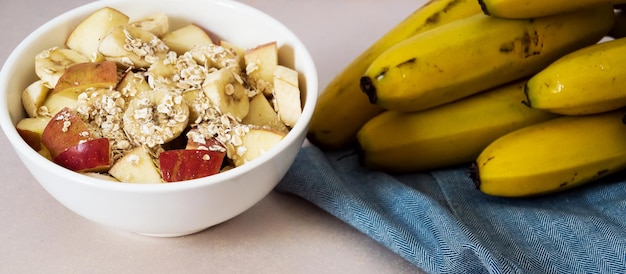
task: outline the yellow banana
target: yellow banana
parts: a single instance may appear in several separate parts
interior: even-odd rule
[[[476,0],[432,0],[418,9],[376,41],[349,64],[330,82],[320,96],[311,123],[308,136],[309,140],[320,147],[328,150],[343,148],[351,144],[354,140],[357,131],[367,120],[381,112],[382,108],[369,103],[367,97],[362,94],[359,85],[359,79],[373,60],[386,49],[407,38],[453,21],[482,12]]]
[[[416,172],[446,167],[474,161],[478,155],[490,142],[507,133],[522,127],[559,117],[549,112],[532,109],[521,103],[524,98],[523,90],[525,81],[517,81],[512,83],[480,93],[462,100],[427,110],[408,113],[393,111],[383,112],[366,123],[357,134],[357,139],[360,145],[359,153],[361,162],[365,167],[388,172]]]
[[[558,58],[577,49],[596,43],[608,32],[614,21],[612,6],[603,6],[576,12],[532,19],[501,19],[480,14],[448,24],[405,40],[381,54],[370,66],[361,80],[361,88],[368,96],[371,102],[387,109],[402,111],[418,111],[453,101],[490,88],[536,73]]]
[[[535,75],[528,81],[525,91],[527,95],[527,104],[534,108],[546,110],[565,115],[581,115],[592,114],[615,110],[626,105],[626,91],[624,87],[626,83],[626,54],[626,37],[589,46],[562,57]]]
[[[626,0],[538,0],[534,1],[524,0],[478,0],[484,13],[496,17],[517,19],[528,18],[533,18],[569,12],[593,7],[599,5],[609,5],[626,3]]]
[[[582,116],[566,116],[523,128],[498,138],[482,151],[473,168],[473,177],[480,191],[489,195],[507,197],[522,197],[546,194],[564,190],[584,184],[626,168],[626,126],[622,121],[625,111],[620,110],[601,114]]]

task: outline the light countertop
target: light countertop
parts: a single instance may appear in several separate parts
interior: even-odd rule
[[[28,172],[9,145],[4,134],[0,134],[0,220],[0,273],[416,273],[418,269],[365,235],[308,202],[297,197],[274,192],[240,216],[196,234],[177,238],[152,238],[114,230],[91,222],[66,209],[45,192]],[[246,0],[241,1],[266,12],[282,21],[298,35],[308,47],[317,64],[321,89],[349,62],[385,32],[426,1],[328,0],[293,1],[285,0]],[[0,65],[4,62],[15,46],[27,35],[42,23],[63,12],[87,2],[83,0],[22,0],[14,1],[2,0],[0,23],[3,29],[0,41]]]

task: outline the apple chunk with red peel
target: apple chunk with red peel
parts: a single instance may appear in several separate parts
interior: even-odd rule
[[[258,128],[251,128],[245,135],[241,137],[242,145],[238,147],[237,151],[239,152],[232,156],[235,166],[240,166],[259,157],[274,147],[285,137],[286,133],[273,130]]]
[[[83,142],[93,139],[89,125],[80,118],[75,110],[67,108],[64,108],[52,117],[50,121],[46,126],[42,134],[42,143],[50,152],[52,159],[54,159],[59,155],[69,149]]]
[[[30,147],[39,152],[42,148],[42,135],[44,130],[51,119],[51,117],[33,117],[31,118],[24,118],[19,121],[16,125],[16,129],[18,133]]]
[[[102,62],[91,62],[74,64],[66,69],[59,79],[52,92],[56,93],[65,91],[66,92],[72,91],[78,93],[90,88],[112,88],[116,87],[118,83],[117,74],[117,66],[115,62],[109,61],[104,61]]]
[[[159,155],[159,162],[163,180],[166,182],[175,182],[195,179],[205,177],[216,174],[220,171],[225,154],[224,152],[204,149],[178,149],[161,152]]]
[[[162,183],[161,175],[154,162],[151,155],[143,146],[134,148],[128,152],[121,158],[117,160],[109,170],[109,174],[121,182],[134,183]]]
[[[52,159],[57,164],[71,170],[78,172],[100,172],[107,171],[111,165],[111,155],[110,144],[108,138],[98,138],[85,141],[69,148]]]
[[[134,97],[141,92],[148,91],[152,89],[148,83],[146,78],[144,77],[142,73],[136,72],[131,71],[133,70],[129,70],[124,73],[117,85],[115,89],[116,90],[122,93],[123,96],[128,97]]]

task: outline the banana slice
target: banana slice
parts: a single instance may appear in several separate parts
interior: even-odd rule
[[[217,45],[213,44],[207,44],[205,45],[196,45],[188,52],[198,64],[202,64],[208,67],[215,67],[219,69],[224,68],[228,68],[235,73],[241,72],[240,58],[234,50]]]
[[[65,48],[54,47],[43,51],[36,55],[35,60],[35,74],[51,88],[55,86],[58,80],[68,67],[74,64],[88,62],[90,61],[88,57],[82,54],[77,51]]]
[[[186,102],[182,96],[175,96],[163,91],[148,91],[140,94],[131,100],[123,116],[123,125],[124,131],[131,141],[136,145],[145,145],[151,148],[168,142],[179,136],[187,126],[189,117],[189,108]]]
[[[207,75],[202,86],[203,91],[217,110],[222,114],[228,114],[233,116],[239,122],[248,114],[250,105],[249,98],[246,90],[239,78],[238,78],[227,68],[222,68]]]
[[[169,19],[166,14],[162,13],[156,13],[149,16],[130,23],[130,25],[144,30],[150,32],[155,35],[160,37],[169,31]]]
[[[43,105],[45,101],[47,96],[51,89],[45,84],[43,80],[37,80],[28,86],[22,93],[21,100],[23,106],[29,117],[35,117],[39,116],[38,114],[39,108]]]
[[[166,57],[169,48],[155,35],[143,29],[131,26],[130,25],[116,27],[110,31],[107,35],[103,37],[98,48],[99,52],[104,56],[106,60],[115,61],[122,66],[140,68],[146,68],[157,61]]]

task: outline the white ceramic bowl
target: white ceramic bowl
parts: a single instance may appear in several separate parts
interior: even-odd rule
[[[226,0],[104,0],[94,2],[69,11],[51,20],[36,30],[21,42],[8,58],[0,74],[0,125],[23,163],[46,191],[67,208],[89,220],[118,229],[151,236],[180,236],[197,232],[227,220],[247,210],[268,194],[287,172],[303,143],[318,94],[318,81],[315,65],[306,47],[288,28],[263,12],[238,2]],[[301,89],[305,92],[303,114],[292,130],[279,145],[253,161],[232,170],[212,176],[179,183],[145,185],[107,182],[67,170],[42,157],[25,143],[15,130],[15,125],[25,114],[21,106],[21,91],[36,78],[34,71],[34,56],[42,50],[55,46],[63,45],[64,39],[77,24],[90,13],[104,6],[116,8],[135,19],[156,12],[163,12],[170,17],[172,28],[191,22],[195,23],[208,30],[217,37],[223,38],[243,47],[253,47],[265,42],[277,41],[279,48],[279,62],[296,69],[300,73]]]

